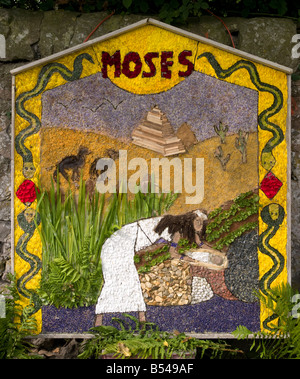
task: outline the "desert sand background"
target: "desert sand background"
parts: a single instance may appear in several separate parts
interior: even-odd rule
[[[178,214],[199,208],[204,209],[209,212],[242,193],[258,188],[258,138],[257,133],[250,133],[247,145],[247,163],[242,163],[242,156],[235,146],[236,134],[227,136],[225,144],[221,144],[219,136],[213,137],[194,145],[185,153],[176,155],[180,158],[204,158],[204,200],[199,204],[185,205],[185,196],[194,196],[184,192],[184,185],[183,190],[170,209],[168,213]],[[77,155],[78,151],[81,146],[87,147],[90,151],[82,171],[84,180],[88,181],[90,167],[94,159],[108,157],[107,150],[112,149],[117,152],[121,150],[127,150],[127,158],[128,162],[133,158],[140,157],[147,160],[150,174],[151,158],[164,158],[161,154],[126,142],[93,132],[87,132],[62,128],[42,128],[40,133],[41,141],[41,184],[43,189],[49,189],[51,185],[51,177],[56,169],[56,165],[64,158],[71,155]],[[224,156],[231,154],[230,158],[224,171],[219,160],[213,156],[218,146],[222,146]],[[66,190],[69,186],[65,179],[60,175],[61,189]],[[175,173],[171,169],[171,191]],[[71,183],[71,188],[76,191],[76,183]],[[132,174],[136,171],[128,171],[128,179]],[[116,159],[117,173],[118,182],[118,159]],[[176,156],[169,156],[170,160]]]

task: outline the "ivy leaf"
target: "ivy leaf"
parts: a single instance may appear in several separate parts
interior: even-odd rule
[[[13,7],[12,1],[10,0],[2,0],[1,3],[2,6],[7,7]]]
[[[156,7],[159,7],[163,5],[164,4],[164,0],[154,0],[154,3]]]
[[[148,12],[149,8],[149,4],[145,1],[141,1],[139,4],[139,7],[142,12],[143,13],[144,13]]]
[[[271,0],[269,4],[271,8],[277,10],[278,14],[282,16],[287,12],[288,8],[285,0]]]
[[[201,8],[204,9],[208,9],[209,7],[208,3],[204,2],[202,3],[201,4]]]
[[[132,2],[132,0],[122,0],[122,2],[125,8],[127,9],[131,6]]]
[[[295,73],[297,74],[292,74],[292,75],[291,77],[293,81],[297,81],[300,80],[300,73]],[[300,22],[300,17],[299,20]]]

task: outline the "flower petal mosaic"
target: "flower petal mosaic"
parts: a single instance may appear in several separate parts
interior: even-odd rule
[[[33,304],[32,313],[38,321],[38,333],[81,333],[96,325],[113,323],[112,318],[125,312],[157,324],[164,330],[205,334],[231,333],[241,324],[254,332],[260,330],[271,331],[277,317],[267,312],[253,292],[260,291],[267,297],[272,287],[288,280],[288,108],[288,73],[266,65],[258,59],[254,61],[242,57],[231,49],[222,48],[160,26],[149,23],[58,55],[15,73],[14,175],[14,269],[23,306]]]

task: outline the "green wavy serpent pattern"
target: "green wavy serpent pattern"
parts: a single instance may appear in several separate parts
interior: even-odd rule
[[[33,113],[26,110],[25,105],[26,101],[41,94],[45,89],[49,81],[54,73],[58,73],[67,81],[73,81],[79,79],[83,70],[82,62],[85,58],[88,62],[94,63],[92,58],[88,53],[83,53],[75,58],[73,66],[73,71],[69,70],[65,65],[56,62],[45,65],[41,70],[38,76],[37,82],[35,86],[32,90],[20,94],[16,100],[16,113],[21,117],[28,122],[28,126],[19,132],[19,133],[15,138],[15,148],[17,152],[23,159],[23,174],[26,178],[33,177],[35,170],[33,163],[33,159],[31,151],[25,146],[25,142],[28,137],[39,132],[41,125],[39,118]]]
[[[272,137],[268,141],[262,150],[260,162],[263,168],[270,172],[275,165],[276,161],[272,152],[274,148],[280,144],[284,139],[284,134],[280,127],[269,120],[273,116],[280,111],[283,105],[283,96],[281,91],[276,87],[270,84],[261,81],[256,67],[252,62],[244,60],[240,60],[227,69],[223,69],[212,54],[207,52],[198,56],[197,59],[206,58],[214,70],[219,79],[225,79],[229,77],[238,70],[245,69],[248,73],[252,82],[259,92],[268,92],[273,95],[273,104],[258,115],[258,124],[261,129],[272,133]],[[285,260],[283,256],[277,249],[270,245],[270,241],[276,234],[285,216],[284,209],[278,204],[271,204],[264,207],[261,212],[261,216],[264,223],[268,225],[267,229],[259,236],[258,246],[261,252],[269,257],[272,261],[273,265],[262,277],[259,282],[259,288],[263,294],[271,296],[269,289],[272,283],[284,269]],[[279,317],[274,314],[264,319],[263,324],[264,328],[271,331],[273,327],[268,325]]]
[[[261,216],[264,223],[268,226],[266,230],[259,236],[259,247],[261,252],[269,257],[272,261],[273,265],[261,278],[259,282],[259,287],[261,291],[265,296],[269,296],[272,300],[276,302],[276,299],[274,299],[272,293],[269,291],[271,284],[283,270],[285,262],[284,258],[280,252],[274,247],[269,244],[270,240],[274,237],[283,221],[285,214],[283,207],[276,203],[272,203],[262,209]],[[274,328],[270,323],[274,322],[278,317],[276,314],[272,314],[272,315],[263,320],[263,327],[271,332]]]
[[[31,90],[21,93],[16,100],[16,113],[29,124],[27,127],[21,130],[15,138],[15,148],[17,153],[22,157],[23,163],[22,173],[25,178],[31,178],[34,176],[36,169],[33,162],[33,156],[31,151],[25,144],[27,138],[39,132],[41,125],[40,119],[36,115],[25,108],[26,102],[32,98],[42,94],[52,76],[56,73],[60,74],[63,79],[70,82],[80,78],[83,68],[82,63],[84,59],[94,64],[92,57],[88,53],[83,53],[76,57],[73,64],[73,70],[68,69],[66,66],[58,62],[50,63],[44,66],[39,73],[35,87]],[[24,232],[17,242],[16,248],[16,252],[21,259],[28,263],[30,267],[28,271],[23,274],[17,281],[17,287],[20,294],[28,299],[32,299],[34,306],[34,313],[40,309],[40,305],[38,297],[35,291],[28,289],[26,285],[33,277],[37,275],[41,268],[41,261],[39,257],[31,253],[27,250],[27,246],[35,231],[40,222],[40,215],[32,209],[30,213],[27,204],[27,208],[17,216],[18,225]]]
[[[39,310],[41,305],[38,297],[34,291],[26,287],[26,284],[36,275],[37,275],[42,266],[42,263],[39,257],[34,254],[30,253],[27,249],[27,245],[33,235],[36,228],[40,223],[40,215],[31,208],[31,214],[27,214],[29,209],[26,209],[17,216],[18,223],[24,233],[19,239],[16,246],[16,252],[20,258],[27,262],[30,266],[29,270],[24,273],[17,281],[17,287],[20,294],[24,297],[31,300],[34,306],[32,314]]]

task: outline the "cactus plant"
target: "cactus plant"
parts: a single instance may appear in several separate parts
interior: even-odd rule
[[[225,141],[226,135],[228,131],[228,125],[223,125],[223,124],[220,120],[219,125],[219,127],[218,127],[215,125],[213,126],[216,133],[217,134],[219,135],[221,144],[225,144]]]
[[[214,157],[218,159],[220,162],[223,170],[226,171],[226,166],[228,162],[230,159],[231,154],[227,154],[226,158],[225,156],[224,158],[224,153],[222,147],[220,146],[218,146],[214,153]]]
[[[246,163],[247,161],[247,143],[249,135],[249,132],[245,132],[241,130],[240,129],[238,133],[239,137],[236,137],[235,142],[235,147],[239,150],[242,155],[242,163]]]

